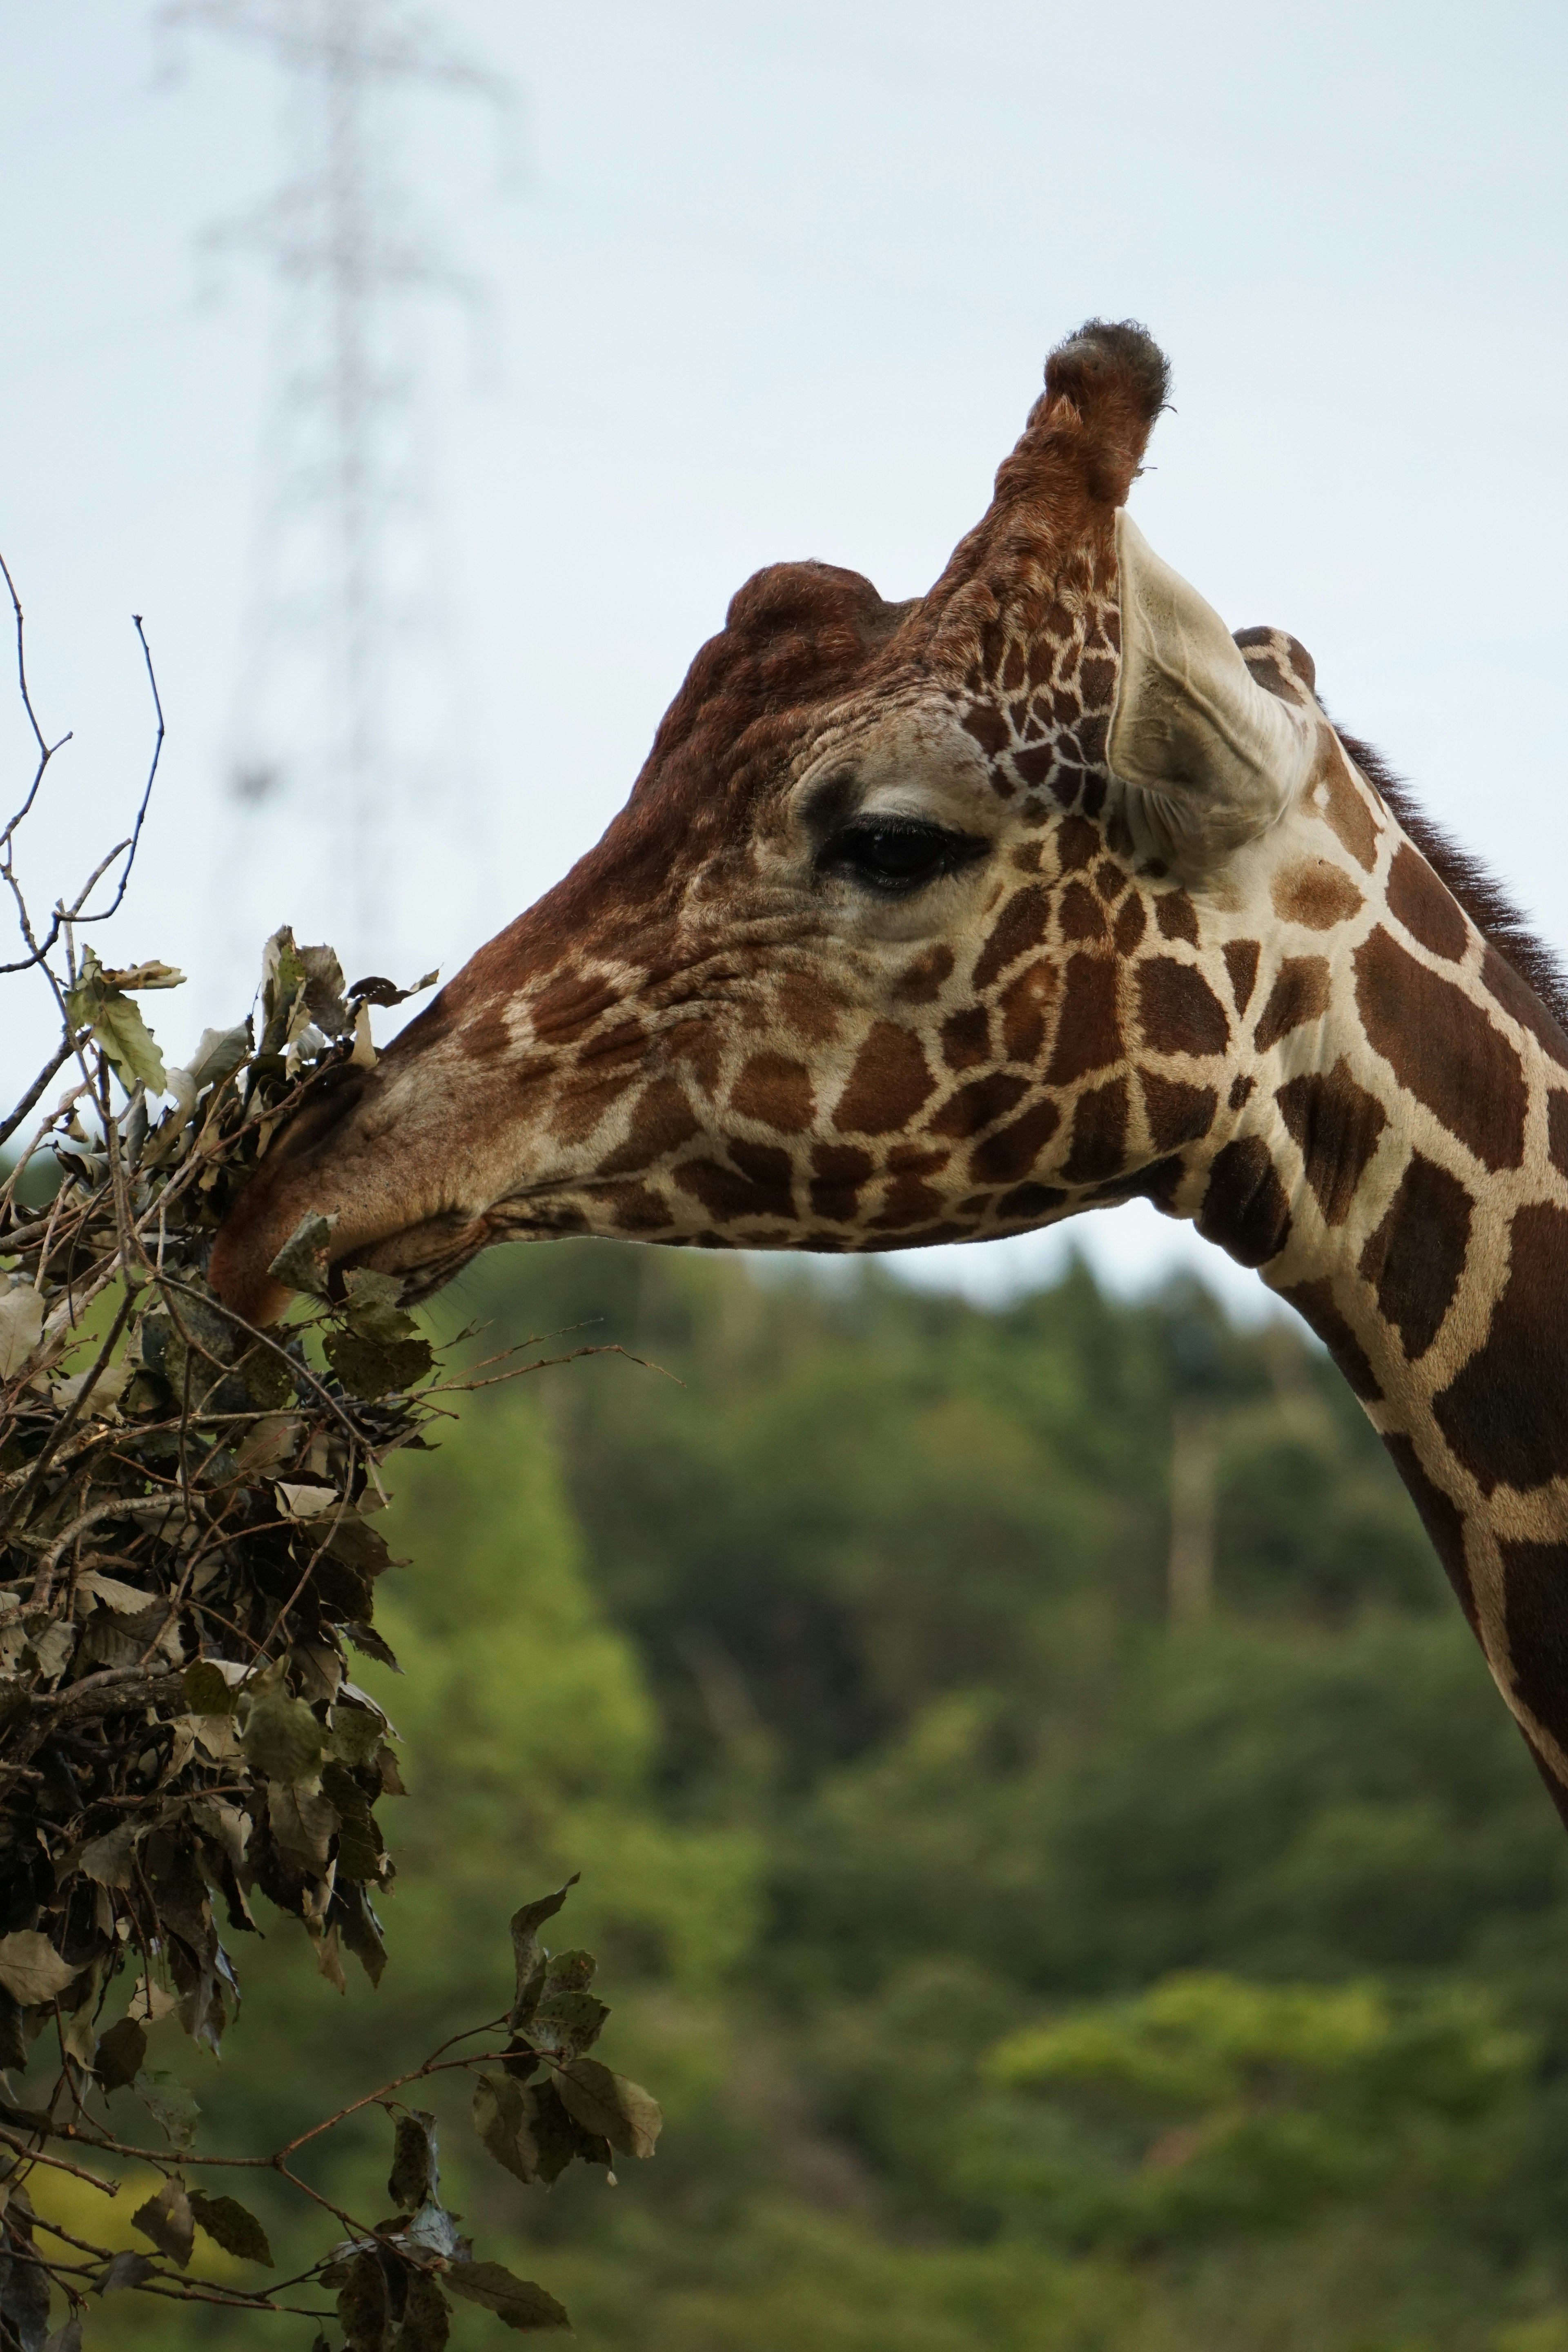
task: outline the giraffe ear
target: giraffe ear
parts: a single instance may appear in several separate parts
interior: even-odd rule
[[[1278,821],[1300,790],[1315,760],[1317,728],[1308,713],[1259,688],[1218,614],[1155,554],[1123,509],[1115,519],[1121,632],[1120,679],[1109,737],[1108,758],[1114,773],[1136,791],[1138,803],[1162,854],[1180,869],[1206,869]]]

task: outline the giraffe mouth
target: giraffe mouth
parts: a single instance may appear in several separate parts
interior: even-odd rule
[[[394,1234],[368,1241],[348,1251],[331,1268],[332,1294],[342,1295],[346,1272],[361,1267],[394,1276],[401,1281],[403,1303],[411,1307],[428,1300],[461,1274],[480,1252],[499,1242],[551,1240],[580,1234],[589,1229],[582,1211],[564,1203],[554,1207],[547,1196],[561,1188],[544,1182],[521,1197],[510,1198],[476,1215],[459,1211],[440,1213]]]

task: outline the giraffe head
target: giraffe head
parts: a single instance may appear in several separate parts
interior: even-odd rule
[[[1380,810],[1314,702],[1310,663],[1289,638],[1258,631],[1238,645],[1203,600],[1154,556],[1122,509],[1168,385],[1165,360],[1141,328],[1092,321],[1059,348],[988,509],[926,597],[890,605],[860,575],[820,563],[779,564],[751,579],[692,666],[624,811],[567,878],[478,953],[380,1060],[284,1132],[217,1240],[212,1278],[235,1307],[265,1320],[285,1304],[269,1263],[306,1211],[332,1215],[336,1259],[395,1272],[425,1296],[492,1241],[587,1234],[695,1245],[868,1252],[1012,1234],[1139,1193],[1189,1213],[1254,1264],[1280,1213],[1249,1147],[1241,1021],[1258,977],[1256,910],[1271,900],[1314,937],[1360,902],[1355,866]],[[1321,957],[1273,974],[1278,1034],[1321,1010]]]

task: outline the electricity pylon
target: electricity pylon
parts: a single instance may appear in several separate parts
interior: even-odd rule
[[[280,72],[288,158],[279,184],[256,206],[205,232],[207,253],[249,248],[268,259],[278,294],[247,612],[224,761],[230,819],[225,862],[241,894],[259,877],[278,887],[274,845],[311,826],[317,842],[303,874],[331,877],[331,899],[321,909],[355,959],[403,948],[387,884],[386,837],[433,782],[433,760],[452,745],[455,690],[434,508],[432,396],[417,339],[419,298],[455,295],[476,306],[481,290],[421,228],[398,167],[388,108],[400,88],[482,99],[509,120],[516,104],[512,85],[457,53],[427,16],[398,0],[170,0],[157,18],[162,30],[203,29],[261,48]]]

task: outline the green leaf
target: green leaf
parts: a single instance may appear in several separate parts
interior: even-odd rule
[[[47,1937],[34,1930],[16,1930],[0,1938],[0,1984],[26,2007],[49,2002],[74,1982],[80,1970],[62,1959]]]
[[[585,2129],[607,2137],[614,2146],[636,2158],[652,2157],[663,2122],[659,2105],[646,2090],[592,2058],[578,2057],[558,2069],[554,2082],[564,2106]]]
[[[312,1787],[318,1782],[321,1764],[326,1748],[326,1731],[307,1703],[288,1694],[282,1661],[254,1678],[241,1740],[249,1768],[283,1785]]]
[[[396,2116],[394,2155],[387,2187],[392,2200],[404,2211],[412,2212],[438,2199],[437,2140],[435,2116],[427,2111],[410,2110]]]
[[[183,2181],[175,2175],[166,2179],[161,2190],[132,2214],[132,2225],[181,2268],[188,2263],[194,2245],[195,2221],[191,2202]]]
[[[598,1966],[595,1956],[582,1949],[570,1949],[550,1956],[546,1976],[546,1990],[551,1993],[584,1990],[591,1985]]]
[[[435,1359],[430,1343],[421,1338],[384,1341],[362,1338],[351,1331],[331,1334],[325,1340],[325,1351],[334,1372],[348,1393],[366,1402],[410,1388],[430,1371]]]
[[[197,1660],[185,1668],[182,1679],[189,1711],[198,1715],[217,1715],[230,1712],[234,1705],[234,1696],[227,1680],[216,1665],[207,1660]]]
[[[143,2023],[127,2015],[110,2027],[98,2042],[94,2067],[101,2088],[107,2093],[133,2084],[143,2063],[148,2040]]]
[[[135,2076],[133,2085],[136,2094],[175,2147],[189,2147],[201,2109],[191,2092],[171,2072],[143,2070]]]
[[[269,1265],[268,1273],[277,1282],[294,1290],[325,1297],[329,1272],[331,1238],[337,1217],[308,1211]]]
[[[446,2289],[493,2310],[508,2326],[521,2333],[571,2326],[566,2310],[539,2285],[520,2280],[503,2265],[491,2262],[455,2263],[444,2275]]]
[[[226,2194],[209,2198],[198,2189],[188,2190],[189,2206],[195,2222],[221,2249],[234,2256],[271,2267],[275,2261],[266,2233],[260,2222],[236,2199]]]
[[[531,2044],[554,2058],[574,2057],[590,2048],[598,2037],[610,2013],[608,2006],[588,1991],[547,1992],[537,2004],[525,2033]]]
[[[332,1708],[329,1738],[330,1751],[334,1759],[353,1769],[371,1763],[384,1735],[384,1718],[364,1707],[339,1704]]]

